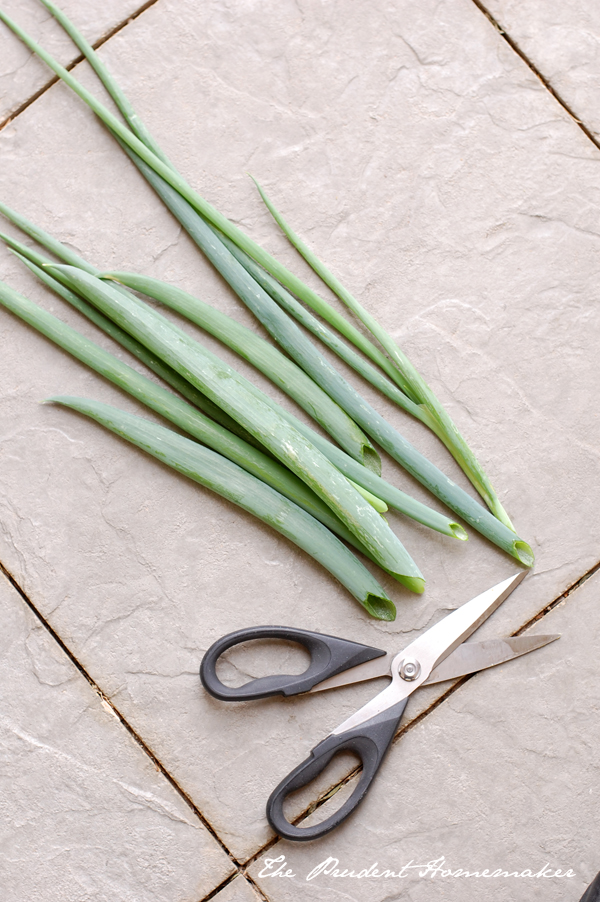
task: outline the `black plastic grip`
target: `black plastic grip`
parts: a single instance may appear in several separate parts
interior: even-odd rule
[[[600,872],[596,877],[592,883],[587,889],[584,894],[581,898],[580,902],[599,902],[600,898]]]
[[[383,650],[327,635],[299,629],[277,626],[250,627],[230,633],[213,644],[204,655],[200,668],[200,678],[205,689],[216,698],[226,701],[237,701],[264,698],[279,694],[290,696],[306,692],[323,680],[349,668],[386,654]],[[306,671],[296,675],[280,674],[252,680],[240,687],[230,688],[223,684],[216,675],[216,664],[221,654],[233,646],[252,640],[271,639],[289,640],[302,644],[310,653],[311,661]]]
[[[406,698],[392,707],[355,728],[338,735],[332,734],[313,749],[309,757],[291,772],[274,790],[267,803],[267,815],[270,825],[281,837],[295,841],[308,841],[320,838],[335,828],[348,817],[364,797],[389,747],[407,703]],[[351,750],[361,758],[362,769],[356,789],[338,810],[327,819],[313,826],[303,827],[294,826],[286,818],[283,811],[283,803],[289,794],[307,785],[324,770],[336,753],[343,750]]]

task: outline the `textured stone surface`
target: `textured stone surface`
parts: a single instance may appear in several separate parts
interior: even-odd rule
[[[596,349],[598,345],[596,234],[600,174],[597,151],[470,2],[331,5],[193,3],[189,0],[161,0],[103,46],[102,55],[176,165],[217,206],[300,271],[304,271],[264,213],[245,172],[258,177],[284,214],[399,339],[451,410],[481,458],[520,532],[533,544],[537,571],[480,632],[496,636],[519,627],[597,562],[600,536]],[[394,649],[461,602],[514,572],[514,562],[475,535],[464,545],[389,516],[428,578],[426,594],[418,599],[382,578],[399,606],[394,624],[374,623],[326,573],[268,529],[70,412],[38,405],[45,397],[64,392],[102,399],[134,411],[140,408],[2,312],[0,558],[74,652],[192,798],[225,843],[243,861],[270,837],[263,810],[270,790],[307,750],[376,691],[367,685],[316,698],[227,706],[203,695],[196,672],[203,653],[220,634],[247,625],[284,622]],[[61,86],[54,87],[0,133],[0,197],[102,267],[134,268],[175,281],[250,324],[252,320],[204,262],[91,114]],[[95,333],[33,282],[7,253],[0,253],[0,276],[91,335]],[[381,402],[381,410],[455,479],[465,482],[435,440],[400,412]],[[385,474],[420,498],[426,494],[386,459]],[[414,702],[412,717],[435,699],[435,687]],[[95,84],[85,66],[76,74]]]
[[[0,123],[17,110],[48,83],[53,76],[49,68],[29,51],[21,42],[15,40],[5,25],[0,23]],[[55,20],[43,5],[35,0],[3,0],[2,9],[63,65],[68,65],[80,55],[73,43],[56,24]],[[93,44],[107,35],[115,28],[125,22],[144,5],[140,0],[87,0],[84,4],[71,0],[61,0],[60,7],[68,16],[74,20],[86,39]]]
[[[242,877],[237,877],[232,881],[223,889],[213,897],[218,902],[258,902],[261,898],[249,882]]]
[[[536,625],[535,633],[560,633],[562,639],[536,652],[472,678],[396,744],[359,811],[338,830],[319,841],[300,845],[280,841],[250,869],[272,902],[296,899],[318,900],[339,897],[355,901],[403,898],[416,902],[502,900],[539,900],[545,902],[577,902],[598,869],[600,834],[597,816],[600,762],[597,751],[600,740],[600,692],[597,675],[598,637],[591,625],[597,618],[600,578],[597,574]],[[338,860],[338,870],[367,870],[376,862],[380,871],[401,872],[404,865],[424,865],[442,858],[445,870],[531,872],[536,875],[547,865],[546,877],[458,877],[408,867],[404,877],[336,877],[323,873],[307,881],[312,870],[329,858]],[[268,864],[282,855],[294,877],[268,876],[284,863]],[[574,877],[555,877],[557,870],[574,872]]]
[[[232,870],[232,863],[186,803],[155,767],[29,609],[4,576],[0,576],[0,620],[2,624],[0,644],[0,793],[2,800],[2,825],[0,829],[0,881],[4,902],[45,899],[49,902],[75,902],[116,899],[155,902],[194,902],[223,881]]]
[[[600,105],[598,100],[600,91],[600,10],[597,4],[578,0],[564,4],[552,4],[537,0],[525,0],[518,2],[511,0],[490,0],[486,4],[487,8],[578,117],[596,136],[600,138]]]

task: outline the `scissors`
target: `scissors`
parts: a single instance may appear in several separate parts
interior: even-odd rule
[[[253,627],[230,633],[213,644],[203,658],[200,669],[202,684],[211,695],[223,701],[253,700],[281,694],[287,696],[319,691],[384,676],[392,677],[389,685],[312,749],[308,758],[296,767],[274,790],[267,803],[267,815],[270,825],[281,836],[298,842],[317,839],[334,829],[355,809],[365,795],[395,735],[410,695],[421,686],[457,678],[508,661],[558,639],[558,635],[523,636],[462,644],[500,605],[524,578],[524,571],[494,586],[452,612],[397,654],[324,634],[278,626]],[[290,823],[284,815],[283,804],[289,794],[305,786],[322,772],[336,753],[350,749],[361,758],[362,771],[355,791],[333,815],[317,825],[300,827]],[[239,643],[266,638],[290,640],[302,644],[312,656],[308,669],[299,675],[276,675],[255,679],[237,688],[226,687],[216,676],[216,664],[222,653]]]

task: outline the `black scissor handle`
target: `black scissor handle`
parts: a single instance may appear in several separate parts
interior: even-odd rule
[[[295,841],[308,841],[320,838],[338,826],[358,805],[364,797],[390,745],[408,700],[404,699],[392,707],[355,728],[338,735],[332,734],[315,747],[308,758],[292,771],[274,790],[267,803],[267,815],[270,825],[281,837]],[[336,812],[327,819],[316,825],[302,828],[293,825],[286,818],[283,811],[283,803],[289,794],[307,785],[324,770],[336,753],[343,750],[354,751],[361,759],[362,769],[357,786],[352,794]]]
[[[247,628],[233,632],[216,641],[204,655],[200,668],[200,678],[205,689],[216,698],[226,701],[252,700],[280,694],[290,696],[306,692],[323,680],[349,668],[386,654],[383,650],[327,635],[289,627],[273,626]],[[271,638],[289,640],[302,644],[310,653],[311,661],[306,671],[297,675],[280,674],[252,680],[240,687],[229,688],[220,681],[216,673],[216,664],[221,654],[233,646],[252,640]]]

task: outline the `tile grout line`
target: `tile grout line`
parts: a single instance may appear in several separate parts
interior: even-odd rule
[[[558,606],[600,570],[600,561],[587,571],[553,601],[548,604],[539,612],[531,618],[521,627],[512,634],[512,636],[519,636]]]
[[[225,889],[236,879],[244,879],[252,888],[261,902],[270,902],[270,901],[263,891],[250,876],[243,871],[239,871],[241,873],[233,875],[225,880],[206,895],[198,902],[210,902],[210,900],[215,899],[221,891]]]
[[[536,623],[541,621],[548,614],[566,600],[589,579],[600,571],[600,560],[574,582],[562,593],[512,633],[511,636],[519,636]],[[473,673],[458,679],[449,689],[394,736],[390,748],[396,745],[399,740],[423,721],[430,714],[478,673]],[[294,825],[300,823],[321,806],[332,796],[345,786],[361,772],[362,766],[358,765],[352,771],[323,793],[293,820]],[[280,837],[275,836],[241,865],[245,869],[280,841]]]
[[[487,19],[508,45],[519,57],[542,84],[555,100],[567,113],[596,148],[600,151],[600,141],[577,115],[564,99],[505,29],[480,0],[472,0],[473,3]]]
[[[53,76],[48,82],[26,100],[15,110],[10,113],[4,120],[0,121],[0,132],[13,121],[51,88],[61,80],[58,76]],[[141,7],[119,23],[111,28],[107,33],[91,45],[95,51],[101,47],[130,23],[136,19],[148,9],[156,4],[159,0],[148,0]],[[64,67],[69,72],[85,60],[84,54],[79,54],[74,60]]]
[[[0,561],[0,571],[42,625],[94,691],[99,697],[102,703],[106,704],[134,741],[152,762],[155,768],[169,783],[191,810],[203,826],[218,844],[228,857],[238,873],[232,875],[225,883],[242,873],[243,866],[227,847],[216,831],[185,791],[168,771],[159,759],[106,694],[102,690],[98,684],[79,661],[55,630],[37,608],[4,565]]]

